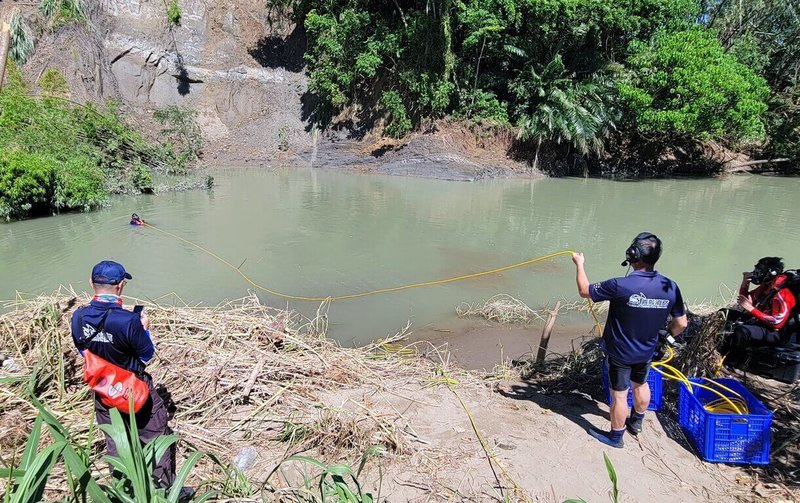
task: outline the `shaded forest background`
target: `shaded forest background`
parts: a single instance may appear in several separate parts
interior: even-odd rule
[[[313,120],[323,126],[336,125],[346,117],[352,127],[370,130],[379,120],[386,136],[399,138],[414,130],[431,130],[436,119],[448,118],[513,129],[518,141],[513,152],[538,167],[544,150],[578,156],[611,173],[622,161],[653,176],[670,169],[668,160],[691,171],[713,172],[713,166],[692,166],[691,159],[710,158],[708,146],[742,152],[770,162],[770,169],[793,170],[800,155],[800,115],[798,81],[800,66],[800,3],[794,0],[417,0],[369,1],[271,0],[270,7],[276,16],[289,16],[306,31],[308,45],[304,56],[314,97]]]

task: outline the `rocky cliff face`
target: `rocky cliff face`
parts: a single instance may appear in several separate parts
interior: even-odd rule
[[[112,98],[120,100],[126,111],[147,122],[155,109],[175,105],[196,109],[206,144],[206,156],[229,162],[241,162],[273,156],[276,152],[310,152],[311,138],[304,123],[302,97],[306,91],[306,81],[302,66],[304,36],[284,21],[271,18],[263,0],[181,0],[182,17],[180,26],[169,27],[164,0],[94,0],[91,7],[92,27],[88,30],[75,27],[63,28],[39,41],[36,54],[26,67],[26,73],[34,80],[48,67],[58,66],[67,77],[74,99],[96,101]]]

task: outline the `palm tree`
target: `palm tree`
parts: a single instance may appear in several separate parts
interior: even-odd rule
[[[519,139],[526,140],[535,139],[537,143],[533,167],[537,168],[541,144],[546,141],[568,142],[579,152],[584,155],[590,152],[601,152],[603,148],[603,139],[614,126],[620,115],[614,104],[612,83],[600,73],[579,81],[575,75],[567,72],[560,55],[556,55],[548,64],[539,69],[533,63],[523,70],[508,86],[520,105],[516,112]]]

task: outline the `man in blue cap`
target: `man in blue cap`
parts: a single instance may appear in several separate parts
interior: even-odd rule
[[[92,338],[84,346],[92,353],[107,361],[132,372],[150,387],[150,398],[135,415],[140,440],[144,444],[159,436],[172,433],[168,423],[168,412],[162,399],[155,391],[151,376],[145,371],[146,365],[154,356],[155,350],[149,331],[150,321],[142,311],[133,312],[123,308],[121,295],[126,284],[132,277],[120,263],[106,260],[95,264],[89,281],[95,295],[89,305],[78,308],[73,315],[71,328],[73,340],[78,348],[83,347],[82,340]],[[175,480],[175,451],[173,445],[158,462],[153,474],[161,486],[168,489]],[[98,424],[110,424],[109,408],[95,396],[95,410]],[[117,456],[117,450],[113,440],[106,434],[108,456]],[[130,418],[124,413],[122,418],[127,422]]]

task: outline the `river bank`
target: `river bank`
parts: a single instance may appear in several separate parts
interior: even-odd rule
[[[194,448],[215,455],[227,465],[245,448],[255,449],[256,457],[244,470],[248,480],[233,485],[223,469],[206,460],[193,472],[191,483],[214,489],[243,501],[287,495],[302,482],[301,470],[317,470],[284,461],[289,455],[303,453],[327,463],[346,463],[356,467],[363,454],[374,446],[359,479],[365,490],[390,501],[512,500],[557,501],[579,496],[589,501],[604,500],[611,487],[603,461],[603,449],[584,432],[588,424],[606,425],[608,407],[598,401],[598,393],[541,387],[518,376],[469,372],[451,364],[448,354],[430,344],[407,345],[401,338],[391,338],[354,349],[342,348],[325,337],[326,316],[310,320],[292,313],[268,308],[253,297],[210,308],[145,305],[153,323],[158,357],[149,370],[175,405],[173,423],[181,438],[181,460]],[[0,404],[4,463],[21,447],[36,411],[24,397],[28,379],[37,368],[37,394],[81,442],[87,435],[92,406],[79,377],[80,364],[67,333],[71,310],[88,299],[64,293],[17,304],[0,317],[0,352],[16,360],[19,372],[2,371],[7,380]],[[754,502],[762,497],[791,498],[793,483],[766,484],[758,479],[761,470],[703,463],[676,437],[670,413],[648,416],[643,435],[628,438],[626,448],[607,452],[616,469],[622,501],[715,501],[737,499]],[[103,477],[102,440],[95,437],[92,446],[95,474]],[[48,487],[53,497],[64,496],[67,489],[57,469]],[[272,469],[283,461],[283,469],[277,476]]]
[[[638,148],[622,137],[617,138],[618,146],[595,156],[581,156],[555,145],[546,146],[540,151],[536,169],[530,145],[519,144],[513,128],[478,124],[467,121],[438,120],[426,131],[413,132],[401,139],[385,138],[377,130],[366,133],[346,128],[312,131],[306,136],[295,136],[292,144],[265,150],[262,138],[243,135],[234,135],[222,141],[207,142],[204,148],[206,156],[202,164],[207,168],[215,166],[258,166],[273,169],[295,166],[321,169],[470,182],[489,179],[506,178],[535,179],[570,176],[638,180],[693,177],[708,178],[738,174],[756,173],[799,174],[800,166],[783,159],[777,164],[766,160],[754,161],[747,153],[734,151],[714,142],[680,142],[668,145],[643,142]]]

